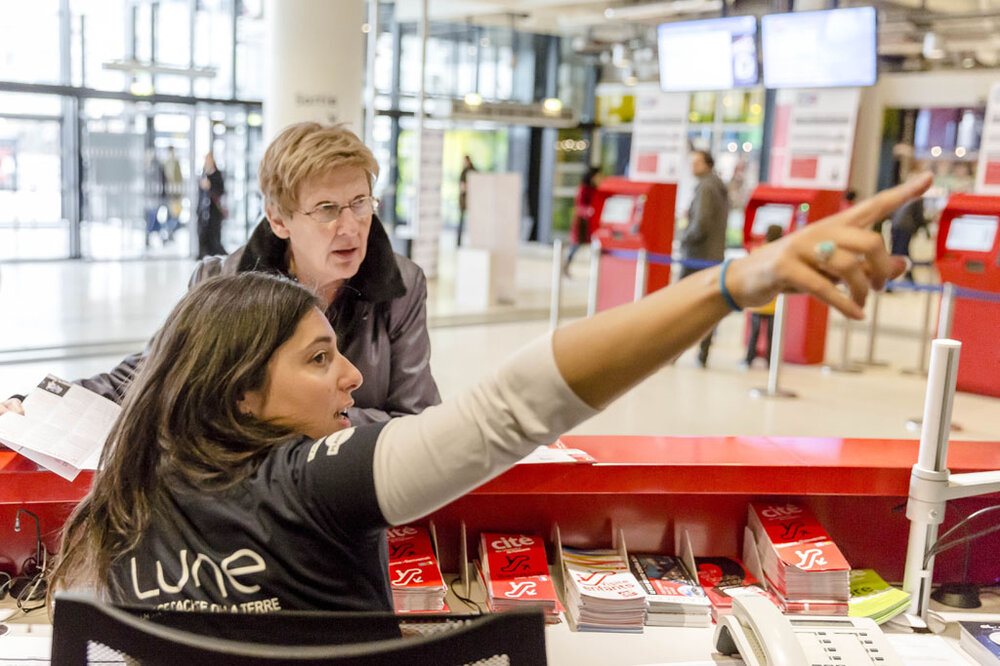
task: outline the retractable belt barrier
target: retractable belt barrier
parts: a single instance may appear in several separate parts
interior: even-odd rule
[[[942,285],[924,284],[898,279],[887,284],[891,290],[911,291],[928,295],[924,302],[917,367],[903,370],[906,374],[926,374],[926,350],[931,338],[929,334],[932,294],[940,294],[940,316],[936,338],[950,337],[956,299],[960,299],[994,303],[1000,303],[1000,294],[946,283]],[[642,298],[649,264],[666,265],[678,264],[686,268],[705,269],[723,263],[718,261],[694,259],[678,259],[669,255],[649,252],[645,250],[611,250],[602,248],[599,240],[593,239],[591,243],[591,270],[588,298],[587,316],[595,315],[597,287],[599,276],[599,259],[601,255],[636,261],[636,279],[635,300]],[[553,274],[551,323],[553,327],[558,325],[562,274],[558,269],[562,248],[559,242],[553,254]],[[881,295],[876,292],[868,338],[866,366],[884,366],[888,364],[874,360],[878,331],[878,301]],[[783,339],[777,317],[772,332],[771,367],[781,364]],[[845,335],[840,366],[855,371],[855,367],[848,358],[850,328],[848,323],[845,327]],[[767,391],[755,391],[755,395],[773,396],[785,393],[777,385],[777,372],[773,372]],[[912,267],[934,268],[933,262],[913,262]]]

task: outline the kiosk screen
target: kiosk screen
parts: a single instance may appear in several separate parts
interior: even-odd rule
[[[752,235],[761,237],[765,236],[768,228],[772,225],[780,226],[784,233],[788,231],[792,222],[795,206],[788,204],[765,204],[756,209],[752,226]]]
[[[601,225],[614,224],[627,224],[631,223],[636,201],[634,197],[622,195],[615,195],[610,197],[605,201],[601,216]]]
[[[964,215],[952,219],[945,245],[946,249],[961,251],[988,252],[992,250],[1000,221],[1000,217],[983,215]]]

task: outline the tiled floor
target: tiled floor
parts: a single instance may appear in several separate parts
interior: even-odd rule
[[[923,408],[924,378],[899,372],[916,364],[924,296],[907,292],[881,296],[876,358],[890,363],[855,375],[823,371],[821,367],[784,366],[781,384],[799,394],[792,400],[750,398],[750,388],[766,385],[767,373],[762,366],[742,370],[742,318],[731,316],[720,325],[707,370],[698,368],[690,351],[601,414],[578,428],[579,433],[706,435],[776,435],[886,437],[918,437],[905,427],[907,419],[919,416]],[[0,273],[0,396],[24,391],[49,372],[72,379],[110,368],[125,354],[139,349],[183,292],[194,262],[158,260],[114,263],[59,262],[3,265]],[[518,261],[516,303],[478,312],[457,306],[454,297],[454,253],[444,252],[439,277],[430,281],[428,307],[433,348],[432,367],[445,398],[473,382],[520,345],[547,330],[551,272],[551,248],[526,245]],[[1000,399],[959,393],[953,416],[962,429],[955,438],[1000,440]],[[563,282],[563,311],[568,318],[585,313],[589,259],[583,250],[574,265],[574,277]],[[843,318],[831,315],[827,344],[827,361],[840,362]],[[854,325],[850,342],[852,358],[859,359],[867,355],[867,324]]]

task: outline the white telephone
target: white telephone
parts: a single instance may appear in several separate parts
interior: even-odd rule
[[[868,618],[817,616],[786,617],[766,598],[754,595],[733,598],[733,615],[720,617],[715,633],[714,642],[717,652],[728,655],[739,655],[747,666],[903,666],[903,662],[899,659],[875,622]]]

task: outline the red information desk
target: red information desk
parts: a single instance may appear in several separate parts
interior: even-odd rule
[[[764,242],[767,229],[770,225],[780,225],[785,233],[838,212],[843,196],[841,191],[784,188],[761,185],[754,190],[745,209],[744,244],[749,251]],[[824,359],[827,319],[827,307],[817,300],[805,295],[786,295],[785,318],[785,335],[783,359],[788,362],[802,364],[813,364],[822,363]],[[759,346],[764,347],[764,340]]]
[[[1000,197],[993,197],[957,194],[950,197],[940,217],[936,263],[942,283],[950,282],[958,286],[1000,295]],[[1000,397],[1000,303],[960,298],[955,303],[952,337],[962,342],[961,361],[959,365],[957,385],[959,390]]]
[[[471,554],[479,531],[525,531],[548,537],[553,523],[558,523],[565,544],[586,547],[610,547],[612,531],[621,527],[631,550],[673,552],[680,530],[688,529],[696,555],[739,555],[748,502],[761,499],[799,499],[811,507],[855,568],[874,568],[889,581],[902,581],[909,525],[904,512],[911,469],[917,458],[918,441],[799,438],[568,436],[561,440],[569,447],[582,449],[596,458],[597,464],[520,465],[433,514],[446,570],[457,571],[453,552],[446,550],[458,540],[459,521],[465,520]],[[947,462],[954,473],[1000,469],[1000,443],[952,441]],[[1000,532],[973,543],[969,580],[995,582],[1000,576]],[[959,579],[965,550],[957,548],[935,559],[935,581]],[[970,512],[997,502],[1000,495],[953,501],[942,531]]]
[[[594,197],[594,209],[592,237],[599,240],[604,250],[619,250],[633,252],[644,248],[648,253],[671,255],[675,222],[676,184],[631,181],[621,178],[607,178],[602,181]],[[636,264],[634,259],[603,255],[600,259],[600,275],[597,297],[597,310],[604,310],[634,300]],[[649,263],[648,268],[646,294],[668,285],[670,278],[670,265]]]
[[[855,568],[875,568],[886,580],[901,581],[909,526],[903,509],[908,491],[910,470],[917,457],[918,442],[911,440],[881,440],[797,438],[568,436],[562,439],[567,446],[584,450],[596,459],[597,463],[519,465],[433,514],[445,571],[457,571],[459,521],[466,522],[469,552],[475,553],[479,531],[530,532],[548,537],[553,524],[558,522],[565,543],[580,546],[610,546],[613,528],[621,528],[631,549],[672,552],[679,530],[688,529],[696,554],[739,555],[748,502],[757,499],[796,499],[811,507]],[[13,532],[14,513],[20,505],[41,515],[45,543],[51,550],[57,546],[59,526],[90,484],[89,472],[71,484],[50,473],[37,471],[32,463],[11,454],[0,454],[0,561],[21,561],[34,552],[34,528]],[[950,443],[948,465],[954,473],[1000,469],[1000,442],[955,442]],[[973,542],[969,580],[995,582],[1000,576],[1000,532]],[[960,578],[965,550],[957,548],[935,558],[936,581]],[[953,501],[942,531],[976,509],[998,502],[999,495]]]

